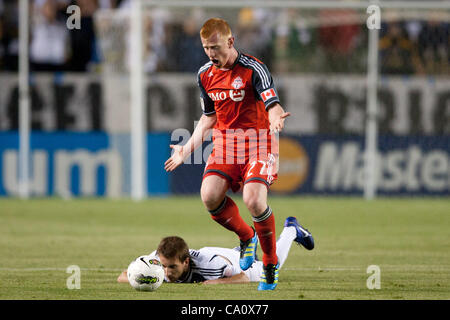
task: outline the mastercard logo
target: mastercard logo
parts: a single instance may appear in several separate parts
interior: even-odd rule
[[[281,137],[279,143],[279,155],[280,153],[279,161],[278,178],[271,187],[271,190],[277,192],[291,192],[297,190],[307,179],[309,168],[309,158],[305,150],[298,141],[290,138]]]

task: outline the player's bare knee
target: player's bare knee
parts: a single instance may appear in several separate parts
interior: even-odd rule
[[[267,207],[267,204],[258,197],[258,194],[252,193],[244,195],[243,200],[246,206],[252,215],[253,216],[257,216],[261,214]]]
[[[218,193],[213,190],[209,188],[202,188],[201,191],[201,199],[207,210],[213,210],[217,208],[223,200],[223,195]]]
[[[216,176],[208,176],[203,180],[200,192],[201,198],[207,210],[215,210],[222,202],[226,194],[228,187],[227,181],[221,177]]]

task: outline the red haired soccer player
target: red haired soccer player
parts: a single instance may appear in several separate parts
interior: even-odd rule
[[[201,40],[204,50],[210,61],[200,68],[198,74],[198,84],[200,88],[203,113],[189,141],[184,146],[170,145],[174,152],[165,164],[165,169],[170,172],[180,165],[202,142],[209,130],[213,129],[214,148],[207,162],[202,180],[201,195],[202,201],[214,220],[227,229],[236,233],[240,240],[240,266],[243,271],[247,269],[254,263],[258,239],[263,253],[264,272],[257,290],[274,290],[278,281],[278,259],[276,254],[275,221],[273,212],[267,203],[268,188],[277,177],[278,148],[273,134],[283,130],[285,119],[291,114],[282,108],[270,73],[265,65],[256,58],[237,51],[234,45],[234,38],[227,22],[216,17],[205,22],[200,31]],[[254,229],[243,220],[235,203],[226,194],[229,188],[236,192],[243,185],[243,200],[252,216]],[[309,250],[314,246],[311,234],[305,233],[302,242]]]

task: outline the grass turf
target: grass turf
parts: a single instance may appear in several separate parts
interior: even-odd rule
[[[272,292],[257,292],[257,283],[233,285],[164,284],[155,292],[137,292],[127,284],[118,284],[116,279],[121,270],[126,268],[130,261],[140,255],[153,252],[162,236],[178,235],[184,238],[192,249],[207,246],[233,247],[239,245],[236,236],[215,223],[209,216],[198,197],[171,197],[167,198],[154,198],[138,203],[128,200],[111,200],[89,199],[78,200],[36,199],[25,201],[14,199],[0,199],[0,299],[165,299],[195,300],[200,299],[276,299],[290,300],[313,299],[353,300],[370,299],[450,299],[450,201],[446,199],[405,199],[387,198],[368,202],[360,199],[348,198],[272,197],[269,202],[275,213],[278,235],[287,216],[295,215],[303,225],[311,231],[315,239],[316,249],[308,251],[294,244],[280,274],[278,288]],[[368,265],[378,265],[381,271],[381,289],[369,290],[366,285]],[[71,274],[65,272],[70,264],[81,267],[81,290],[68,290],[66,283]],[[235,199],[245,220],[251,224],[250,217],[239,197]],[[258,255],[263,256],[259,247]]]

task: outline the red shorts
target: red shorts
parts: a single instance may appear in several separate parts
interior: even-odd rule
[[[268,188],[277,179],[278,161],[278,155],[268,154],[266,158],[262,158],[249,160],[248,159],[243,163],[230,164],[216,163],[214,156],[211,154],[208,159],[203,175],[203,179],[210,175],[217,175],[223,177],[227,180],[232,191],[237,192],[247,183],[255,182],[264,184]]]

